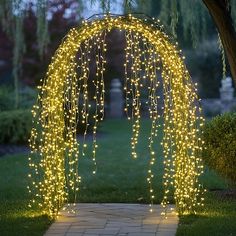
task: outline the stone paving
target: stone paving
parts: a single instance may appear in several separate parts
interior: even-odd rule
[[[167,220],[161,215],[162,209],[160,205],[154,205],[152,214],[149,210],[149,206],[141,204],[87,204],[84,203],[73,206],[78,210],[76,214],[69,214],[65,212],[60,212],[60,215],[56,221],[51,226],[44,236],[103,236],[101,235],[110,236],[173,236],[175,235],[178,223],[178,218],[174,212],[169,211],[167,214]]]

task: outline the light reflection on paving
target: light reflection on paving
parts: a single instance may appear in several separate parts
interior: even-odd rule
[[[51,226],[44,236],[103,236],[101,235],[111,236],[174,236],[175,235],[178,223],[178,218],[174,212],[169,212],[166,220],[161,214],[162,209],[160,205],[153,205],[153,213],[149,212],[149,206],[141,204],[85,204],[76,204],[75,209],[79,211],[75,214],[69,214],[65,212],[61,212],[59,217]]]

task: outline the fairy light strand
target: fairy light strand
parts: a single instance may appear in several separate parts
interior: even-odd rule
[[[147,177],[149,187],[151,206],[155,197],[155,190],[153,186],[155,167],[154,163],[161,159],[155,151],[156,138],[161,132],[161,120],[163,120],[163,138],[162,142],[164,171],[163,179],[164,193],[162,204],[165,212],[172,198],[174,198],[178,214],[195,213],[196,206],[204,204],[203,189],[198,180],[203,171],[201,156],[203,142],[201,138],[201,127],[204,121],[201,115],[201,109],[198,104],[197,92],[186,69],[181,53],[162,30],[162,26],[157,22],[137,18],[131,15],[127,17],[108,15],[90,22],[84,21],[80,27],[71,29],[67,36],[54,55],[45,78],[41,85],[37,103],[32,107],[33,125],[30,141],[31,153],[29,160],[31,186],[27,186],[30,194],[34,196],[28,206],[37,203],[48,214],[53,217],[57,216],[59,209],[66,203],[76,202],[80,186],[81,178],[78,172],[79,158],[85,155],[87,146],[86,141],[89,125],[89,116],[93,116],[94,123],[92,129],[93,135],[92,158],[95,168],[92,173],[96,173],[96,151],[98,147],[96,137],[98,124],[104,117],[105,89],[104,74],[106,62],[106,32],[114,28],[124,30],[126,40],[124,69],[125,73],[124,89],[125,93],[125,110],[129,119],[133,119],[131,145],[132,157],[136,159],[141,115],[141,91],[147,84],[149,115],[151,122],[151,127],[149,139],[150,162]],[[95,89],[94,95],[88,91],[88,81],[90,77],[90,65],[95,51],[96,74],[92,82]],[[84,123],[84,137],[81,144],[77,137],[78,122]],[[157,106],[161,101],[157,91],[162,87],[164,99],[163,110],[163,118]],[[95,112],[91,114],[92,106],[91,100],[95,105]]]

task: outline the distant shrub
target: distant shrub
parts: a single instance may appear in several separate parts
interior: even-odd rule
[[[35,104],[37,97],[37,91],[34,89],[30,87],[23,87],[22,89],[21,87],[20,94],[20,100],[19,107],[22,109],[31,109],[34,104]]]
[[[206,149],[204,150],[203,157],[204,162],[209,166],[209,168],[213,169],[223,177],[230,181],[234,184],[236,184],[236,113],[225,113],[227,114],[217,116],[210,121],[205,124],[204,131],[204,137],[205,145]]]
[[[32,121],[31,122],[32,118],[30,110],[10,110],[12,111],[8,111],[0,112],[0,143],[23,144],[27,144],[30,133]]]
[[[13,87],[9,86],[0,86],[0,111],[5,111],[12,110],[14,109],[15,99],[15,93]],[[22,87],[24,88],[20,88],[19,93],[19,105],[18,103],[19,109],[31,109],[36,100],[37,96],[37,93],[35,89],[28,87]]]
[[[29,139],[32,126],[32,116],[30,110],[26,109],[20,109],[18,110],[0,111],[0,144],[8,143],[11,144],[28,144],[28,139]],[[94,112],[92,109],[91,112],[92,113],[89,117],[88,122],[90,124],[87,129],[87,133],[91,133],[93,129],[94,121],[93,116]],[[86,126],[81,121],[81,116],[80,118],[77,125],[77,133],[79,134],[83,134],[85,130]]]
[[[0,111],[4,111],[13,109],[14,105],[14,96],[13,92],[11,88],[7,86],[0,86]]]

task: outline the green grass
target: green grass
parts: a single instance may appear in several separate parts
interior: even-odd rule
[[[184,216],[180,217],[180,221],[179,225],[176,236],[236,236],[236,201],[234,200],[229,201],[217,199],[212,193],[208,193],[206,199],[205,206],[201,209],[200,209],[196,215]]]
[[[28,207],[29,196],[26,188],[27,184],[27,177],[28,171],[27,156],[23,155],[14,155],[10,156],[7,156],[1,159],[0,160],[0,235],[13,236],[33,236],[42,235],[48,227],[50,223],[49,217],[41,215],[40,210],[35,208],[31,210]]]
[[[146,120],[142,120],[142,130],[140,134],[140,143],[138,149],[139,154],[138,159],[133,160],[130,155],[130,150],[131,124],[123,120],[107,121],[101,125],[101,131],[98,136],[98,140],[99,148],[97,154],[97,175],[92,175],[93,165],[91,158],[91,151],[88,147],[88,155],[85,157],[81,157],[79,170],[82,177],[81,190],[78,198],[79,202],[118,202],[149,203],[148,188],[146,181],[149,157],[148,156],[147,141],[150,128],[150,123]],[[5,235],[9,236],[14,235],[42,235],[50,223],[48,216],[43,216],[37,208],[31,210],[27,207],[29,196],[26,189],[27,181],[28,168],[26,155],[12,155],[0,159],[0,235]],[[208,194],[205,207],[195,216],[185,216],[181,218],[181,224],[178,230],[178,235],[233,235],[236,230],[234,226],[236,211],[234,202],[226,202],[218,201],[213,195]],[[162,152],[159,143],[162,137],[162,133],[157,139],[156,151],[160,157],[155,166],[155,185],[156,197],[155,202],[159,203],[162,196],[161,180],[163,171],[161,157]],[[211,171],[206,171],[201,180],[207,188],[224,188],[226,185],[224,181]]]
[[[80,159],[79,166],[79,172],[82,178],[81,191],[78,199],[81,202],[149,202],[149,195],[147,194],[148,186],[146,181],[148,166],[149,168],[148,141],[148,137],[150,129],[150,122],[144,119],[141,124],[140,142],[138,146],[138,158],[134,160],[131,156],[130,140],[131,136],[131,124],[123,120],[109,121],[102,125],[100,137],[98,135],[98,143],[99,147],[97,153],[97,174],[93,176],[92,171],[94,166],[91,160],[91,150],[88,148],[88,155]],[[162,189],[160,180],[163,172],[161,158],[159,158],[159,162],[157,162],[154,168],[156,168],[155,187],[158,191],[156,193],[157,197],[155,202],[160,202],[162,194]],[[160,136],[156,138],[156,148],[157,152],[160,157],[162,153],[160,143],[162,137],[161,133]]]

